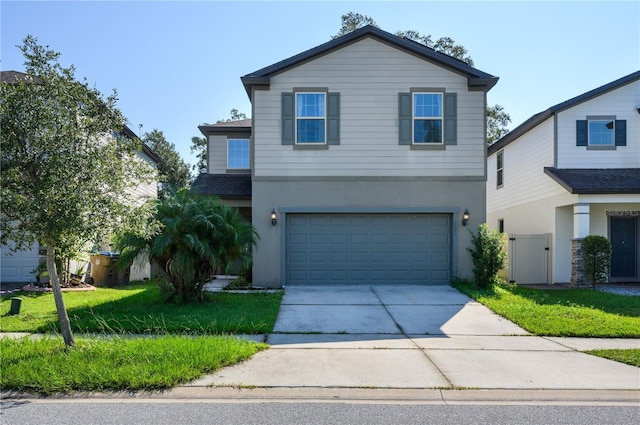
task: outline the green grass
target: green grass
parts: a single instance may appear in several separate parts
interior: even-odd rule
[[[628,296],[602,292],[589,289],[563,289],[541,290],[512,286],[496,286],[485,290],[474,288],[464,284],[456,284],[457,288],[467,295],[485,305],[498,314],[512,321],[533,334],[544,336],[622,338],[640,338],[640,296]]]
[[[62,338],[16,339],[0,338],[0,350],[2,354],[2,367],[0,371],[0,388],[17,390],[26,392],[51,394],[78,391],[132,390],[147,390],[167,388],[196,379],[207,373],[211,373],[222,367],[245,360],[257,352],[266,348],[266,344],[248,342],[231,337],[211,336],[171,336],[140,338],[114,337],[89,339],[78,338],[73,348],[66,350]]]
[[[640,368],[640,349],[601,349],[595,350],[586,351],[586,353],[601,357],[635,366]]]
[[[182,305],[163,302],[163,296],[158,286],[151,282],[112,288],[99,288],[94,291],[82,292],[67,292],[63,295],[73,331],[91,333],[176,334],[217,334],[240,333],[253,334],[270,333],[273,329],[279,308],[282,293],[269,294],[265,293],[236,294],[224,293],[210,294],[206,302]],[[0,298],[0,332],[57,332],[59,329],[54,300],[52,293],[33,293],[23,292],[18,295],[22,299],[21,314],[12,316],[8,315],[11,298],[17,294]]]

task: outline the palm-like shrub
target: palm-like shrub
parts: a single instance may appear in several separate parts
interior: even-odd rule
[[[246,267],[250,267],[251,257],[250,248],[256,243],[258,236],[253,226],[244,219],[235,208],[229,206],[215,197],[200,195],[185,189],[158,202],[156,214],[157,230],[149,232],[130,231],[116,238],[116,246],[120,253],[119,266],[128,268],[140,254],[148,254],[150,261],[162,267],[173,288],[173,295],[176,300],[183,302],[202,298],[202,288],[219,267],[228,271],[234,262]]]

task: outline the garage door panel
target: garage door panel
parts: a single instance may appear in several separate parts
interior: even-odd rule
[[[321,284],[342,283],[361,284],[375,282],[430,284],[447,284],[450,278],[451,238],[450,215],[444,214],[288,214],[287,219],[287,249],[286,284]]]

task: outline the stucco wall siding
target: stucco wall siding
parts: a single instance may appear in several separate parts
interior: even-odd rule
[[[271,226],[270,213],[275,208],[280,219],[282,214],[288,211],[321,212],[373,212],[386,213],[425,212],[451,213],[453,220],[453,274],[459,276],[468,277],[472,275],[472,264],[470,256],[466,249],[470,246],[470,235],[467,229],[476,229],[479,224],[485,221],[485,208],[484,183],[483,179],[472,181],[432,181],[428,180],[402,181],[380,181],[346,180],[341,182],[331,181],[314,181],[302,180],[294,181],[285,179],[280,181],[253,181],[253,224],[260,235],[260,241],[254,252],[254,284],[272,287],[280,287],[283,283],[282,269],[284,252],[283,239],[285,231],[280,221],[276,226]],[[471,218],[466,228],[461,225],[462,211],[469,209]]]

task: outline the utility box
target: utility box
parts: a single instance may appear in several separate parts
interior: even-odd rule
[[[119,255],[116,253],[106,252],[102,252],[99,254],[95,254],[90,256],[91,268],[91,277],[95,286],[103,286],[108,287],[126,284],[129,282],[129,269],[122,271],[119,270],[117,266]]]

